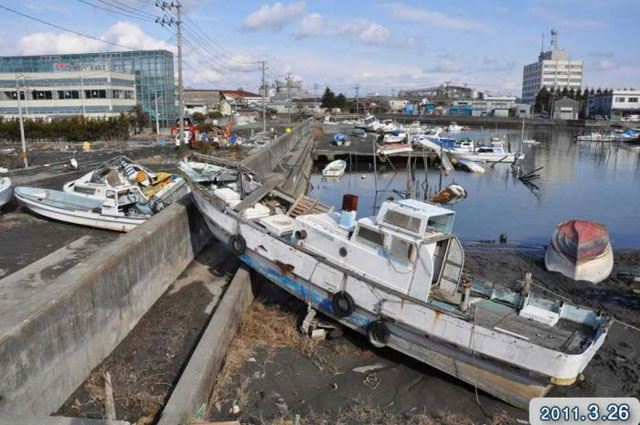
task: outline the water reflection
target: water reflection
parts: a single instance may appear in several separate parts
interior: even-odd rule
[[[493,168],[487,165],[485,173],[480,175],[456,171],[442,178],[442,186],[455,182],[464,186],[468,193],[468,198],[450,208],[457,212],[455,231],[462,240],[495,240],[502,232],[508,235],[511,242],[526,244],[546,244],[556,224],[562,221],[575,218],[588,219],[604,223],[608,227],[614,247],[640,247],[640,154],[635,150],[615,144],[603,143],[573,142],[573,133],[566,131],[527,131],[524,138],[538,140],[541,144],[520,146],[520,131],[492,131],[506,138],[513,148],[527,152],[522,166],[526,173],[541,167],[539,179],[532,181],[535,187],[526,185],[512,175],[510,165],[498,164]],[[412,180],[404,165],[398,166],[395,174],[389,165],[379,163],[378,190],[376,195],[373,172],[369,165],[360,165],[361,171],[351,171],[339,182],[324,181],[316,171],[311,178],[312,195],[339,208],[343,193],[353,193],[360,197],[358,216],[372,215],[381,202],[390,197],[398,200],[409,187],[412,197],[422,199],[438,190],[440,175],[439,169],[429,169],[426,180],[421,158]],[[482,133],[467,133],[472,137],[482,137]]]

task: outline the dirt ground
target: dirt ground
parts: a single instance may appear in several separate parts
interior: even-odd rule
[[[143,317],[129,334],[103,362],[97,366],[54,415],[100,419],[105,417],[104,372],[109,372],[112,382],[117,419],[139,424],[153,423],[169,397],[191,353],[210,319],[220,297],[238,266],[237,260],[218,245],[211,242]]]
[[[298,333],[297,325],[306,312],[306,306],[268,282],[260,295],[245,315],[238,334],[234,340],[210,403],[209,420],[239,419],[243,424],[293,424],[297,414],[302,425],[321,424],[433,424],[516,423],[527,419],[528,414],[428,366],[388,349],[372,349],[362,336],[348,331],[343,338],[314,342]],[[640,253],[636,251],[616,251],[616,267],[611,278],[597,285],[575,282],[556,274],[544,271],[542,260],[544,251],[507,248],[479,247],[467,248],[466,271],[480,278],[498,281],[511,286],[528,271],[532,271],[537,283],[578,303],[600,309],[629,324],[640,327],[640,295],[632,290],[623,280],[616,277],[618,272],[627,271],[640,275]],[[615,322],[602,348],[585,371],[585,380],[569,387],[555,387],[548,396],[627,396],[640,394],[640,333]]]

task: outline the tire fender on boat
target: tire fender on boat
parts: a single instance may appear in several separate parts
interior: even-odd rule
[[[235,255],[239,255],[243,254],[246,248],[246,241],[242,235],[238,234],[233,234],[229,239],[229,245],[230,249]]]
[[[370,344],[377,348],[382,348],[386,346],[389,338],[390,333],[388,328],[382,320],[377,320],[370,323],[367,328],[367,336]]]
[[[348,317],[354,312],[355,308],[355,304],[353,298],[345,291],[341,291],[334,294],[332,301],[332,307],[334,312],[336,316],[341,317]]]

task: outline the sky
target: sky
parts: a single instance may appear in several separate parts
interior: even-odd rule
[[[570,58],[584,61],[583,85],[589,87],[640,88],[640,27],[637,20],[640,15],[640,0],[452,0],[448,1],[416,0],[312,0],[274,1],[182,0],[184,15],[185,58],[184,79],[187,87],[258,90],[261,77],[259,61],[266,61],[267,80],[282,79],[288,73],[302,80],[307,91],[320,93],[325,86],[352,96],[357,85],[361,95],[375,92],[389,94],[399,90],[429,87],[443,83],[462,84],[494,94],[521,94],[523,66],[536,61],[544,37],[544,47],[548,50],[551,28],[559,30],[559,45],[567,51]],[[154,18],[171,17],[173,11],[157,8],[152,0],[0,0],[0,4],[44,21],[119,45],[115,46],[45,25],[0,8],[0,55],[47,54],[122,50],[126,48],[176,50],[175,26],[157,24]]]

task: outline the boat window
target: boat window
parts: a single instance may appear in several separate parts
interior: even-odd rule
[[[109,199],[114,199],[115,197],[115,192],[113,191],[107,191],[106,194],[106,198]]]
[[[357,238],[380,247],[383,247],[384,235],[382,232],[364,227],[359,227],[357,235]]]
[[[450,233],[452,229],[451,221],[449,215],[442,215],[438,216],[433,216],[429,218],[427,225],[427,229],[431,231],[435,231],[445,233]]]
[[[415,233],[419,233],[421,220],[419,218],[415,217],[393,210],[388,210],[385,214],[384,221],[389,224],[396,226]]]
[[[414,248],[414,244],[410,242],[396,236],[392,236],[391,241],[389,252],[393,255],[404,259],[411,260]]]

